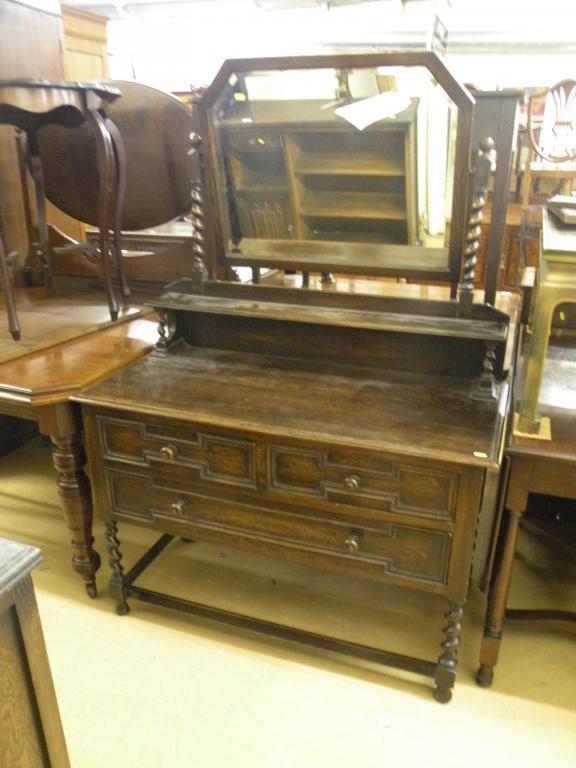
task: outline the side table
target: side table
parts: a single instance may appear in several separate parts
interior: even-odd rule
[[[478,684],[486,688],[491,685],[499,654],[505,620],[526,621],[551,624],[556,627],[576,629],[576,613],[553,610],[514,610],[506,609],[520,522],[526,510],[530,493],[576,499],[576,349],[551,346],[548,350],[541,390],[540,405],[543,415],[550,419],[552,439],[546,440],[511,433],[506,451],[510,462],[510,470],[505,490],[505,518],[499,548],[500,556],[495,566],[494,576],[489,592],[484,634],[480,655],[480,666],[477,677]],[[522,363],[519,367],[520,384],[523,371]]]
[[[95,575],[100,563],[100,557],[93,547],[91,490],[89,480],[84,470],[85,459],[82,436],[82,425],[79,406],[71,402],[71,397],[83,388],[104,378],[139,359],[157,340],[156,322],[151,319],[128,319],[109,325],[45,349],[29,352],[23,349],[21,355],[0,364],[0,413],[36,421],[42,434],[50,437],[53,448],[53,462],[58,474],[58,490],[73,549],[73,567],[83,580],[89,596],[94,597],[96,593]],[[80,312],[83,306],[77,306],[76,311]],[[84,301],[89,305],[90,299]]]
[[[123,274],[120,241],[121,223],[125,183],[125,161],[122,140],[119,132],[107,115],[107,105],[121,95],[119,90],[97,83],[56,82],[40,80],[0,80],[0,125],[11,125],[25,132],[28,167],[33,178],[38,219],[38,241],[33,250],[41,262],[47,289],[54,288],[49,256],[45,203],[45,186],[37,133],[43,126],[55,124],[74,129],[84,123],[89,125],[96,140],[99,178],[98,210],[101,264],[111,318],[116,320],[119,310],[112,284],[109,232],[113,231],[115,265],[124,298],[130,294]],[[10,332],[15,340],[20,340],[21,330],[15,308],[6,262],[7,254],[0,242],[3,284]]]
[[[43,559],[37,548],[0,538],[0,723],[0,765],[6,768],[70,768],[69,761],[50,669],[30,573]]]

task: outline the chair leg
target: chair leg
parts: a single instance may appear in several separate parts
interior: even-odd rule
[[[27,143],[29,155],[30,171],[33,179],[38,220],[37,224],[38,240],[37,254],[40,260],[46,288],[49,295],[54,295],[54,283],[49,254],[44,177],[41,159],[35,133],[31,131],[28,135]]]
[[[5,302],[8,319],[9,330],[14,340],[19,341],[21,337],[21,329],[18,321],[12,289],[8,265],[7,255],[5,251],[2,238],[0,233],[0,269],[2,273],[2,279]]]

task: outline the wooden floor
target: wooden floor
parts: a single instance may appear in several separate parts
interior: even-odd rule
[[[130,616],[117,617],[106,585],[109,575],[102,521],[95,520],[96,543],[104,561],[99,576],[100,596],[90,601],[70,566],[69,535],[62,520],[48,447],[37,441],[0,460],[0,535],[40,546],[46,559],[33,576],[72,768],[349,768],[356,765],[366,768],[573,768],[576,763],[576,642],[573,634],[512,625],[506,628],[494,688],[485,691],[474,684],[485,606],[484,597],[473,590],[463,629],[459,672],[453,701],[445,706],[436,703],[424,681],[380,668],[133,601]],[[142,579],[145,586],[199,601],[405,653],[434,657],[443,625],[435,596],[320,572],[289,563],[206,544],[174,542]],[[516,607],[546,606],[568,610],[576,609],[576,557],[560,556],[541,535],[522,530],[509,605]],[[135,526],[121,525],[119,532],[128,569],[156,536]],[[557,534],[566,540],[565,527],[559,521]]]
[[[23,332],[20,342],[14,342],[8,330],[8,323],[4,305],[0,302],[0,363],[8,361],[102,329],[112,324],[104,292],[93,288],[78,289],[74,292],[59,293],[52,297],[48,297],[44,288],[24,288],[15,290],[15,298],[18,317]],[[120,318],[135,318],[142,314],[142,307],[131,306],[120,312]]]

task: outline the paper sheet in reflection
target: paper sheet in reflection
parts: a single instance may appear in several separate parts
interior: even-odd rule
[[[347,121],[359,130],[363,130],[374,123],[384,119],[393,117],[407,109],[411,102],[409,97],[393,91],[388,91],[381,94],[347,105],[336,108],[334,113]]]

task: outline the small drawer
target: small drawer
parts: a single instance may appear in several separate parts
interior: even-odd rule
[[[325,451],[304,449],[279,445],[268,445],[268,469],[269,487],[280,494],[354,506],[445,521],[454,520],[457,503],[459,479],[459,474],[426,462],[419,463],[405,462],[397,457],[390,461],[378,454],[336,448]]]
[[[409,580],[437,586],[446,584],[450,558],[452,534],[382,521],[376,526],[357,525],[354,521],[333,521],[313,516],[310,509],[295,510],[289,514],[262,503],[248,505],[175,490],[159,485],[148,476],[113,468],[105,471],[109,510],[114,518],[148,522],[163,530],[172,522],[177,524],[180,535],[197,536],[232,544],[247,543],[256,548],[273,548],[277,554],[291,557],[294,552],[307,553],[308,559],[322,558],[324,563],[348,573],[386,580]],[[363,574],[362,568],[372,573]]]
[[[196,431],[171,425],[159,426],[133,420],[99,415],[97,421],[103,457],[106,461],[132,463],[150,468],[156,461],[179,467],[183,479],[199,480],[208,482],[252,488],[256,488],[255,443],[249,440],[231,437],[214,433]]]

